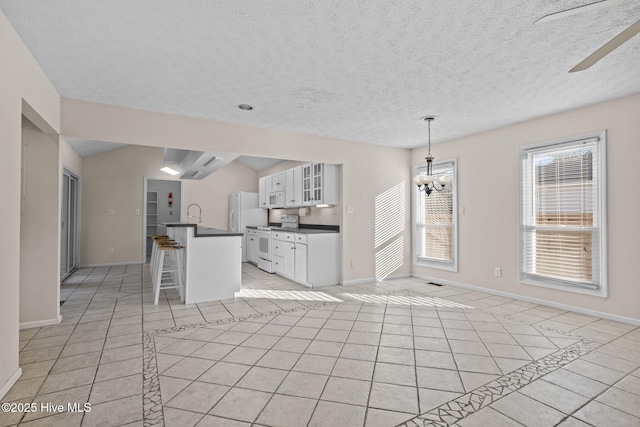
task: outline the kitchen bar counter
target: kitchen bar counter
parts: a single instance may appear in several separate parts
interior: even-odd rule
[[[239,236],[243,236],[243,233],[236,233],[198,225],[194,223],[178,222],[167,222],[159,224],[162,226],[167,227],[191,227],[195,229],[194,233],[194,237],[220,237]]]
[[[235,293],[240,291],[241,282],[242,256],[241,237],[244,233],[236,233],[199,226],[193,223],[169,222],[161,224],[167,229],[166,234],[184,246],[184,263],[185,303],[189,304],[233,298]]]
[[[270,230],[275,231],[296,233],[305,234],[318,234],[335,233],[339,233],[339,229],[335,229],[339,226],[327,226],[327,228],[303,228],[305,227],[297,228],[284,228],[276,226],[269,226]],[[247,226],[247,228],[257,229],[259,227],[253,226]]]

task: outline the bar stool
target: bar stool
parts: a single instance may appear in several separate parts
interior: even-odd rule
[[[157,259],[157,247],[159,243],[175,242],[166,235],[156,235],[152,236],[152,242],[153,240],[149,268],[153,281],[153,276],[154,276]]]
[[[157,244],[157,254],[156,269],[153,275],[154,293],[155,294],[154,305],[158,305],[160,291],[167,289],[177,289],[181,300],[184,301],[184,290],[182,260],[182,251],[185,247],[175,244]]]

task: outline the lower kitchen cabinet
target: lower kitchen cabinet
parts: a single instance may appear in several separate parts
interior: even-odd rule
[[[306,284],[308,281],[308,248],[307,244],[295,243],[296,248],[295,259],[295,268],[294,277],[295,281]]]
[[[274,272],[283,275],[285,275],[285,269],[284,271],[285,265],[285,258],[284,258],[280,256],[273,256],[272,258],[273,268]]]
[[[284,262],[283,275],[289,277],[295,277],[295,270],[297,254],[297,249],[295,243],[287,241],[288,242],[284,242]]]
[[[246,252],[248,261],[254,264],[257,264],[258,258],[257,254],[258,250],[257,232],[256,230],[247,228],[246,231],[246,242],[247,248]]]
[[[339,283],[339,233],[319,233],[315,234],[279,232],[273,233],[274,271],[279,274],[306,286],[315,287],[334,285]]]

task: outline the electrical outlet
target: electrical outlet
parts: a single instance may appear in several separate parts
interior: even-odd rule
[[[497,266],[494,270],[495,276],[497,277],[501,277],[502,275],[502,269],[498,267]]]
[[[107,215],[115,215],[115,209],[108,209],[107,211]]]
[[[347,214],[353,214],[354,212],[354,207],[352,206],[347,206]]]
[[[109,253],[114,253],[114,248],[112,247],[111,246],[108,250]]]
[[[351,261],[351,269],[355,269],[356,267],[356,260],[354,259],[352,260]]]
[[[141,213],[140,209],[136,209],[136,212],[135,210],[136,215],[140,215]]]

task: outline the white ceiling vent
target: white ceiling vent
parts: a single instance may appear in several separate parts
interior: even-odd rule
[[[180,170],[180,179],[192,179],[199,180],[204,178],[236,159],[238,155],[230,153],[209,152],[169,149],[165,149],[164,156],[164,163],[178,164],[177,168]]]

